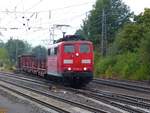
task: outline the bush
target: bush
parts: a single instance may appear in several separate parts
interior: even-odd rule
[[[148,34],[147,32],[144,36],[144,40],[143,38],[140,48],[139,49],[141,64],[142,66],[141,67],[141,71],[139,73],[141,74],[139,76],[146,76],[145,79],[148,79],[146,78],[150,79],[150,31]],[[144,75],[143,74],[144,72]]]
[[[101,77],[105,77],[107,76],[103,76],[108,68],[110,68],[111,71],[111,67],[113,67],[113,66],[116,62],[116,58],[114,57],[108,57],[104,58],[97,54],[95,54],[95,67],[94,65],[95,69],[95,73],[96,77],[99,77],[101,74]],[[106,73],[110,73],[110,71],[109,71]]]
[[[149,70],[146,65],[141,65],[139,69],[138,69],[133,77],[134,80],[148,80],[149,79],[149,75],[147,73],[148,69]]]
[[[143,80],[148,79],[148,76],[146,74],[146,64],[145,66],[142,64],[141,63],[140,57],[138,53],[131,53],[130,52],[120,55],[112,56],[114,57],[110,56],[105,58],[99,56],[99,58],[96,53],[95,58],[96,56],[95,63],[95,73],[96,77],[109,78],[115,78],[124,79],[139,80]]]
[[[109,44],[108,55],[111,55],[111,56],[104,58],[102,57],[96,58],[95,65],[95,73],[98,75],[102,74],[103,76],[101,77],[115,77],[125,79],[144,80],[150,79],[150,18],[150,9],[145,9],[145,12],[140,14],[141,15],[136,16],[135,21],[134,23],[125,24],[122,29],[120,29],[116,35],[115,39],[113,43]],[[112,56],[113,54],[113,57],[110,57]]]
[[[122,55],[118,55],[117,58],[117,62],[114,66],[113,69],[115,73],[120,75],[122,77],[120,78],[127,79],[132,79],[132,76],[135,74],[136,70],[140,68],[140,63],[138,55],[135,53],[126,53]]]

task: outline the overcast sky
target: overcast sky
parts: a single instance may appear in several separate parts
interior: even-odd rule
[[[130,5],[130,9],[136,13],[134,14],[138,14],[144,11],[144,8],[150,8],[150,0],[123,0],[129,7]]]
[[[91,9],[96,0],[4,0],[0,2],[0,39],[6,42],[9,38],[11,36],[15,38],[16,38],[27,41],[34,46],[41,44],[42,45],[47,45],[49,42],[49,29],[51,29],[54,24],[69,25],[71,26],[64,29],[55,30],[55,37],[58,37],[57,38],[62,36],[61,32],[63,31],[67,31],[67,34],[72,34],[76,31],[75,30],[79,28],[82,23],[82,21],[86,16]],[[135,14],[138,14],[143,11],[144,7],[150,7],[150,1],[148,0],[123,0],[126,4],[130,6],[131,10],[135,12]]]

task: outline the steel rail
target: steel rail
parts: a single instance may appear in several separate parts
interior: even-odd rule
[[[69,100],[56,96],[45,92],[43,92],[39,90],[30,88],[30,87],[19,85],[15,83],[9,82],[11,81],[3,80],[1,78],[1,81],[14,85],[25,89],[39,94],[52,98],[63,102],[68,103],[70,104],[84,109],[87,110],[97,113],[107,113],[109,112],[96,108],[83,104]]]
[[[99,101],[103,101],[103,102],[111,105],[116,107],[119,106],[119,108],[120,108],[127,111],[132,112],[130,111],[134,112],[141,113],[141,112],[142,111],[142,113],[148,113],[146,112],[141,110],[137,109],[130,107],[130,105],[136,106],[135,105],[138,107],[140,106],[141,108],[148,109],[150,108],[150,104],[139,101],[134,102],[135,100],[134,96],[133,99],[125,100],[128,99],[126,96],[124,98],[121,94],[122,98],[118,97],[120,98],[117,97],[121,95],[117,94],[112,94],[111,92],[111,94],[107,92],[108,93],[104,92],[96,92],[96,94],[94,90],[89,90],[91,91],[87,90],[75,89],[67,87],[64,87],[64,89],[70,90],[76,93],[82,94],[88,97],[93,98]],[[127,107],[127,104],[131,104],[129,105]],[[122,102],[120,103],[119,103],[117,102]],[[123,103],[124,104],[120,104],[122,103]]]
[[[12,89],[6,86],[4,86],[0,84],[0,86],[6,89],[8,89],[8,90],[13,92],[24,97],[29,99],[44,106],[45,106],[54,110],[61,113],[71,113],[55,106],[53,106],[44,102],[45,101],[41,101],[32,97],[18,91],[14,89]],[[5,82],[2,80],[1,80],[1,81]]]
[[[110,86],[120,88],[134,91],[143,93],[150,94],[150,88],[148,87],[144,87],[131,84],[124,83],[115,81],[107,80],[99,79],[95,79],[91,82],[94,83]]]
[[[94,93],[92,92],[96,92],[93,90],[89,93],[92,93],[92,95],[98,96],[102,96],[101,97],[117,101],[122,102],[129,104],[130,102],[130,105],[135,105],[142,108],[148,108],[149,110],[150,106],[148,103],[146,103],[141,101],[141,100],[145,100],[145,101],[147,100],[143,98],[130,96],[126,95],[118,94],[102,92],[102,91]],[[85,90],[83,91],[75,89],[71,88],[68,88],[64,87],[64,89],[70,89],[68,90],[72,89],[72,91],[75,91],[79,93],[79,92],[83,94],[84,91],[84,95],[85,94]],[[42,84],[41,86],[43,86]]]

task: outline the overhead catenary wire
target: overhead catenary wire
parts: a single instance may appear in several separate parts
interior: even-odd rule
[[[25,12],[27,12],[32,9],[39,5],[43,0],[41,0],[39,1],[33,5],[29,8],[24,11]]]
[[[7,31],[12,30],[16,30],[15,32],[19,31],[19,30],[23,31],[21,30],[26,30],[28,26],[23,26],[24,22],[26,22],[26,19],[30,18],[29,27],[32,29],[28,30],[30,32],[25,32],[25,35],[31,35],[39,32],[40,31],[45,31],[45,34],[48,33],[48,28],[47,26],[53,25],[52,22],[59,23],[61,21],[69,20],[68,21],[68,23],[72,21],[74,21],[80,17],[85,15],[87,13],[83,13],[67,17],[63,18],[64,19],[59,19],[51,21],[47,21],[47,22],[43,24],[44,21],[46,21],[46,20],[38,21],[42,15],[42,14],[39,16],[38,17],[37,21],[35,18],[37,12],[38,14],[42,13],[49,13],[51,11],[62,11],[63,9],[66,11],[68,11],[64,9],[70,9],[70,8],[79,7],[87,4],[91,4],[93,2],[87,2],[80,4],[75,4],[67,6],[49,10],[44,10],[32,11],[33,7],[31,10],[30,8],[26,9],[25,10],[24,5],[23,0],[20,1],[22,1],[23,9],[22,11],[18,11],[19,8],[18,8],[15,10],[9,10],[5,11],[1,10],[0,13],[2,13],[7,14],[9,18],[12,17],[14,18],[11,18],[11,23],[12,23],[9,27],[5,27],[5,24],[3,27],[7,28],[9,30]],[[15,21],[19,23],[15,25],[18,25],[18,27],[14,25],[13,27],[13,22]],[[34,5],[33,5],[36,10],[36,6],[37,6],[39,5],[35,3]],[[17,14],[17,18],[13,17],[15,13],[16,16]],[[24,16],[24,19],[22,19],[22,16]],[[16,4],[15,7],[17,7]],[[46,26],[43,25],[45,24]],[[32,21],[31,19],[32,17]],[[19,24],[20,22],[20,26]],[[1,25],[0,27],[2,27]]]
[[[33,17],[33,15],[36,15],[37,16],[37,11],[36,14],[34,13],[36,12],[28,12],[24,11],[24,4],[23,0],[21,0],[23,7],[23,11],[22,12],[20,11],[8,11],[10,10],[4,11],[0,11],[0,13],[5,13],[9,14],[12,13],[13,15],[13,12],[16,16],[16,13],[24,14],[29,13],[33,13],[29,16],[32,17]],[[74,7],[80,6],[91,3],[92,2],[85,2],[87,3],[77,4],[68,6],[60,8],[54,9],[52,9],[53,11],[58,10],[69,8]],[[14,20],[17,21],[20,23],[25,25],[25,23],[25,22],[20,21],[17,19]],[[56,20],[56,21],[67,20],[65,19],[58,19],[60,20]],[[34,5],[36,5],[40,2],[42,1],[40,0],[39,2]],[[41,13],[41,11],[38,11],[38,13]],[[45,12],[47,11],[42,11]],[[25,18],[24,15],[23,17]],[[72,18],[74,18],[73,16]],[[50,11],[49,10],[49,12],[50,12]],[[81,15],[82,15],[82,14],[81,13]],[[80,15],[79,14],[79,16],[80,16]],[[68,18],[67,17],[67,19],[68,19]],[[49,23],[49,22],[48,21],[48,23]],[[27,26],[25,26],[25,27],[26,27]]]
[[[22,4],[23,12],[24,14],[24,2],[25,1],[21,0]]]
[[[7,10],[7,11],[0,11],[0,13],[7,13],[7,14],[14,13],[16,15],[17,13],[20,13],[20,14],[32,13],[29,18],[34,16],[33,15],[37,16],[37,12],[27,12],[27,11],[24,11],[24,3],[23,0],[20,1],[22,2],[23,11],[16,11],[16,10],[14,11]],[[71,8],[72,7],[82,6],[82,5],[88,4],[93,2],[86,2],[81,4],[70,5],[70,6],[62,7],[62,8],[56,8],[56,9],[52,9],[52,11],[56,11],[56,10],[62,10],[62,9]],[[41,0],[39,2],[33,5],[33,7],[36,7],[36,5],[38,5],[43,0]],[[20,23],[24,24],[24,22],[20,21],[18,19],[15,20],[18,21]],[[47,11],[38,11],[38,14],[42,12],[47,12]],[[63,20],[63,19],[60,19],[55,21],[60,21]],[[51,10],[48,10],[49,13]],[[24,18],[26,18],[23,16]],[[74,17],[71,17],[74,18]],[[30,9],[30,8],[28,10]],[[16,17],[17,18],[17,17]],[[64,19],[65,20],[65,19]]]
[[[70,20],[73,21],[78,18],[85,15],[87,12],[81,14],[75,15],[74,16],[69,18],[68,17],[62,18],[64,19],[59,19],[55,20],[56,23],[62,21]],[[50,22],[44,22],[46,23],[33,24],[33,27],[31,23],[31,28],[41,28],[43,27],[39,27],[44,25],[53,26],[53,24],[48,23]],[[14,20],[17,21],[17,22],[22,24],[25,22],[20,21],[17,19]],[[17,30],[17,27],[11,27],[12,28],[16,28]],[[9,28],[7,27],[4,28],[8,29],[6,28],[10,29],[10,27]],[[18,30],[21,29],[21,28],[18,28]],[[22,29],[23,29],[24,28],[22,28]]]
[[[67,6],[59,8],[51,9],[45,10],[31,11],[11,11],[7,10],[9,11],[1,10],[0,9],[0,13],[16,13],[25,14],[29,14],[37,12],[39,13],[43,13],[51,11],[55,11],[60,10],[62,11],[64,9],[73,8],[74,7],[78,7],[84,5],[91,4],[94,2],[84,2],[86,3],[72,5]],[[22,6],[24,7],[24,5]],[[22,0],[22,1],[23,1],[24,0]],[[25,8],[23,8],[23,9],[24,9]]]
[[[87,12],[81,14],[79,14],[69,18],[67,17],[62,19],[56,19],[55,22],[59,22],[59,21],[66,21],[66,20],[70,20],[72,21],[76,19],[79,17],[83,16],[83,15],[86,15],[88,12],[90,12],[90,11],[87,11]],[[39,26],[48,25],[50,26],[50,25],[53,26],[53,24],[50,24],[50,22],[40,23],[39,24],[34,24],[34,26],[33,27],[31,26],[31,28],[40,28]],[[100,23],[101,18],[99,18],[93,22],[92,25],[99,25]],[[18,20],[16,18],[15,21],[18,21],[19,23],[23,24],[24,22],[22,22]],[[113,15],[117,15],[117,14],[113,14]],[[14,28],[13,26],[12,28]],[[7,27],[4,27],[7,28]],[[41,28],[43,28],[41,27]],[[9,28],[8,28],[9,29]]]

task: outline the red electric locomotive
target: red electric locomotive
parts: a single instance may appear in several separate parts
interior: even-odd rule
[[[92,80],[93,76],[93,66],[94,62],[93,47],[92,42],[83,40],[76,40],[79,38],[75,35],[69,35],[71,36],[67,36],[62,39],[58,41],[54,44],[49,46],[48,51],[47,59],[42,61],[44,62],[36,60],[34,57],[28,56],[23,56],[19,58],[21,59],[20,62],[22,64],[19,64],[22,69],[22,70],[36,74],[49,77],[54,77],[59,78],[64,81],[62,82],[69,83],[74,86],[80,86],[84,85],[88,83]],[[30,71],[27,71],[29,68],[28,68],[27,70],[27,65],[30,67]],[[44,65],[43,66],[39,66],[42,65],[38,62],[40,62]],[[26,59],[29,59],[25,61],[24,63],[22,62]],[[25,64],[26,61],[28,62],[28,65],[26,62]],[[23,68],[22,65],[25,65]]]

